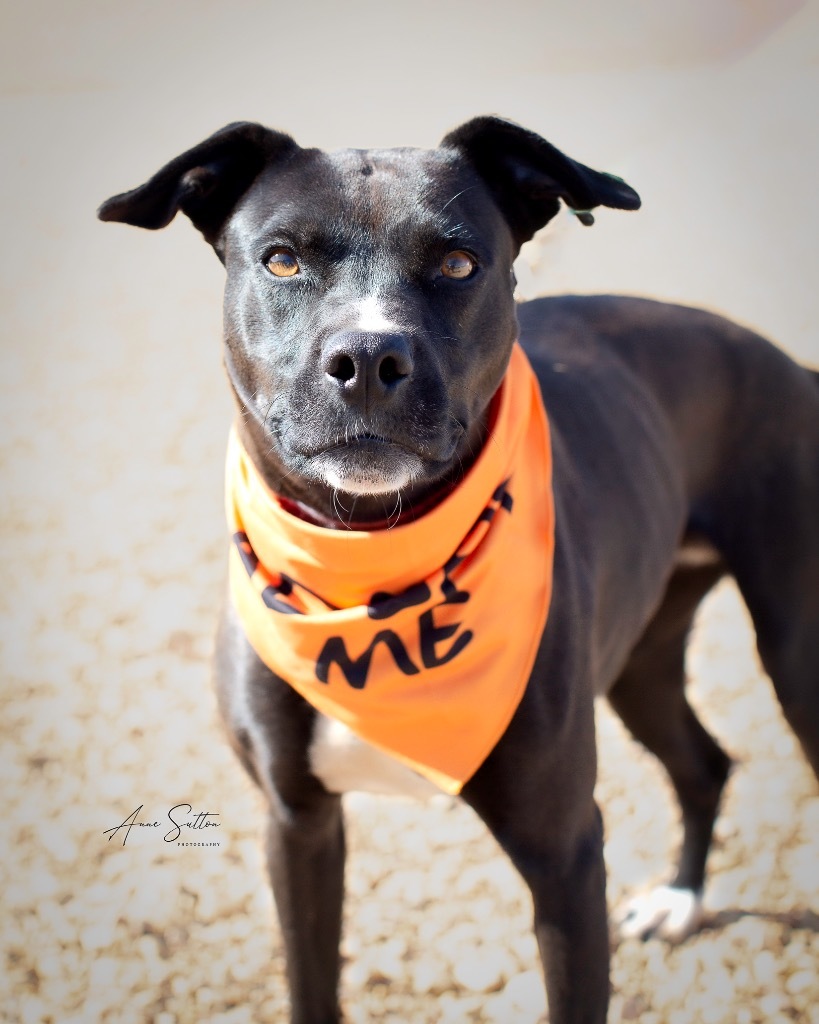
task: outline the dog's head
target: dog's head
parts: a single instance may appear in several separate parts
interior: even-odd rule
[[[242,439],[269,485],[322,516],[332,516],[337,492],[354,497],[356,521],[380,521],[401,493],[406,513],[418,508],[461,475],[483,443],[489,404],[501,380],[517,333],[512,265],[521,245],[556,214],[562,199],[589,225],[594,206],[637,209],[640,198],[626,183],[571,160],[541,138],[511,123],[483,116],[446,135],[438,149],[352,150],[330,153],[300,147],[288,136],[251,123],[233,123],[172,161],[141,187],[105,202],[99,217],[153,229],[166,226],[181,209],[210,242],[226,267],[225,334],[227,372],[242,410]]]

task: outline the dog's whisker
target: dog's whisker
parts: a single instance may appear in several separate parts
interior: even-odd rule
[[[443,213],[449,205],[462,195],[474,188],[479,187],[476,185],[470,185],[457,193],[450,198],[444,205],[441,209],[439,213]]]
[[[396,494],[396,502],[391,515],[387,519],[387,528],[391,530],[398,522],[400,518],[402,509],[402,497],[400,489]]]
[[[338,488],[332,488],[332,502],[335,515],[345,528],[352,530],[351,522],[352,520],[350,514],[341,501]],[[342,513],[346,513],[348,517],[346,522]]]
[[[340,509],[337,489],[333,488],[331,497],[334,514],[343,525],[343,518]]]

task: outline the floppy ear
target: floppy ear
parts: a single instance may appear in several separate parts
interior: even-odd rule
[[[254,123],[237,122],[223,128],[198,145],[175,158],[140,187],[109,199],[100,206],[97,216],[104,221],[118,221],[149,229],[158,229],[168,225],[179,209],[186,214],[209,242],[213,243],[234,206],[265,165],[273,159],[284,159],[299,148],[291,137]]]
[[[518,246],[528,240],[557,213],[561,198],[587,227],[595,222],[590,209],[601,205],[618,209],[633,210],[640,207],[640,198],[634,190],[619,178],[593,170],[567,157],[541,137],[513,123],[494,117],[478,117],[447,134],[440,145],[461,151],[470,161],[489,187],[509,223]]]

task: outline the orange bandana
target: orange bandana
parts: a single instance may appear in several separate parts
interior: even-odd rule
[[[259,476],[234,433],[227,457],[227,512],[233,536],[230,563],[231,594],[252,647],[264,663],[321,712],[344,723],[361,738],[396,757],[447,792],[456,794],[481,765],[505,730],[522,697],[546,621],[551,593],[554,529],[549,429],[536,378],[522,349],[516,343],[501,389],[496,418],[480,456],[457,488],[428,513],[408,524],[372,532],[335,530],[312,525],[285,511]]]

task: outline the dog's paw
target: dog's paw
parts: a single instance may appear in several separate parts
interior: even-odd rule
[[[702,895],[694,890],[669,886],[660,886],[637,896],[628,901],[613,918],[615,932],[621,938],[637,938],[646,939],[657,936],[673,942],[680,942],[697,930],[704,917]]]

